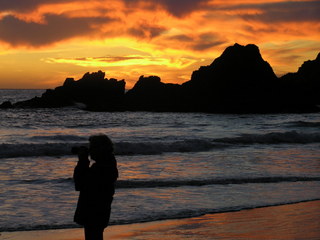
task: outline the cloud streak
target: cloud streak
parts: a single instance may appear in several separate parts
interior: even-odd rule
[[[8,43],[13,46],[23,45],[30,46],[39,47],[75,37],[81,37],[95,35],[97,32],[95,25],[99,25],[112,22],[112,19],[96,17],[98,18],[91,17],[85,18],[69,18],[63,15],[46,15],[44,18],[44,23],[26,22],[13,16],[7,16],[0,20],[0,39],[3,41]]]
[[[34,10],[40,6],[42,5],[51,4],[63,3],[74,2],[79,2],[79,0],[26,0],[1,0],[0,3],[0,11],[11,11],[22,12],[26,12]]]
[[[320,38],[320,0],[238,0],[232,1],[214,0],[49,0],[0,0],[0,65],[6,77],[17,68],[31,73],[28,58],[37,59],[37,70],[41,75],[41,79],[45,79],[44,74],[51,71],[50,80],[55,81],[52,76],[71,72],[75,75],[88,71],[104,70],[122,76],[127,79],[144,74],[160,75],[167,82],[179,82],[188,80],[192,71],[203,65],[208,65],[227,47],[237,42],[244,45],[251,43],[258,44],[266,60],[270,62],[276,73],[294,71],[307,59],[314,59],[319,50]],[[105,53],[108,57],[98,57],[101,53]],[[8,57],[13,63],[9,64]]]
[[[274,24],[301,23],[313,23],[319,26],[320,18],[320,1],[259,1],[249,4],[245,1],[226,2],[215,0],[110,0],[107,6],[103,0],[93,0],[89,3],[81,0],[15,0],[5,1],[1,0],[0,5],[0,40],[14,47],[23,46],[41,47],[74,38],[93,39],[108,39],[118,37],[130,37],[141,41],[148,41],[166,48],[178,48],[185,47],[190,50],[197,51],[205,51],[217,46],[221,46],[229,39],[237,39],[236,35],[240,32],[242,36],[252,36],[257,33],[274,34],[283,32],[280,25]],[[293,31],[297,32],[297,28],[286,25],[286,31]],[[239,17],[244,23],[235,29],[230,29],[241,23]],[[154,39],[162,36],[163,42],[158,42]],[[199,13],[190,18],[191,13]],[[224,37],[217,36],[219,31]],[[42,8],[49,3],[50,7]]]
[[[128,34],[135,37],[135,38],[142,39],[151,39],[156,37],[160,35],[166,31],[167,29],[167,28],[162,26],[152,25],[146,22],[142,22],[144,23],[139,23],[135,26],[130,28],[127,30]]]
[[[225,6],[218,7],[219,10],[235,10],[235,14],[237,14],[247,20],[252,20],[267,23],[273,24],[279,22],[316,22],[320,21],[320,1],[316,0],[317,1],[288,1],[265,3],[244,4],[229,6],[223,7]],[[248,10],[247,12],[245,11],[238,13],[237,10]],[[255,9],[254,14],[252,14],[252,9]]]
[[[153,8],[153,10],[157,6],[162,8],[172,15],[176,17],[184,17],[190,14],[195,11],[197,11],[203,9],[207,6],[210,1],[211,0],[158,0],[123,0],[129,7],[133,8],[138,4],[145,3],[148,8]]]
[[[64,63],[76,65],[84,67],[92,66],[107,67],[111,67],[134,66],[163,66],[180,69],[187,67],[196,62],[194,59],[184,57],[176,59],[170,59],[163,57],[142,56],[136,55],[131,55],[127,56],[118,56],[96,57],[92,57],[70,58],[50,58],[43,60],[49,63]]]

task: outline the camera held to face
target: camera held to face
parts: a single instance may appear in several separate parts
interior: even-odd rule
[[[76,146],[71,148],[71,153],[77,155],[81,152],[84,152],[89,153],[89,151],[88,147],[84,146]]]

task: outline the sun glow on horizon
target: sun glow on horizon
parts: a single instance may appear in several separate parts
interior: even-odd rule
[[[189,80],[192,72],[201,66],[209,64],[222,53],[225,48],[235,44],[256,44],[260,49],[263,59],[268,61],[278,76],[291,72],[295,72],[304,61],[315,59],[319,51],[320,41],[320,1],[310,0],[285,1],[283,0],[264,1],[247,0],[228,1],[214,0],[185,1],[125,0],[110,0],[107,5],[103,1],[93,0],[89,2],[81,0],[71,0],[37,1],[27,4],[17,0],[0,4],[0,88],[50,88],[60,85],[66,77],[74,76],[79,79],[85,72],[105,71],[108,78],[125,79],[130,88],[140,75],[157,74],[164,82],[181,83]]]

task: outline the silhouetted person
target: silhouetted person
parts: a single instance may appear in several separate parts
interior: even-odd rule
[[[117,163],[113,153],[113,145],[111,140],[105,135],[96,135],[89,138],[89,149],[85,147],[80,147],[76,149],[73,149],[78,155],[79,160],[74,170],[74,179],[76,191],[80,191],[77,207],[74,217],[74,221],[84,227],[85,237],[86,240],[103,240],[103,231],[108,225],[110,217],[111,205],[115,191],[114,185],[118,177]],[[89,154],[94,162],[90,168]]]

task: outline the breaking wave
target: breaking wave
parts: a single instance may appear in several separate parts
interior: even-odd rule
[[[207,151],[215,147],[221,147],[224,145],[219,143],[215,143],[210,140],[202,140],[197,139],[193,140],[185,140],[169,142],[121,142],[115,143],[115,155],[154,155],[163,153],[168,152],[190,152]],[[83,143],[49,143],[37,144],[31,143],[33,144],[0,144],[0,158],[26,157],[37,156],[58,156],[71,155],[71,147],[78,145],[83,145]]]
[[[193,210],[172,211],[160,214],[153,215],[146,215],[141,217],[128,220],[123,219],[115,220],[111,220],[109,225],[118,225],[138,223],[157,221],[163,220],[176,219],[189,218],[202,216],[206,214],[212,214],[234,212],[252,209],[267,207],[271,207],[285,205],[302,203],[305,202],[316,201],[320,200],[317,198],[309,199],[297,201],[286,201],[278,202],[271,204],[259,204],[237,205],[228,207],[214,208],[205,208],[201,209]],[[0,227],[1,232],[27,231],[38,230],[48,230],[59,229],[78,228],[80,225],[72,224],[54,224],[32,225],[21,224],[17,226],[8,226]]]
[[[170,187],[193,186],[217,185],[235,184],[239,184],[260,183],[272,183],[289,182],[312,181],[320,181],[320,177],[301,177],[295,176],[289,177],[285,177],[279,176],[281,177],[268,177],[246,178],[236,178],[208,179],[198,180],[194,179],[190,180],[166,180],[162,181],[160,180],[156,181],[126,180],[119,180],[117,183],[117,188],[144,188],[165,187]]]
[[[316,122],[302,121],[294,121],[296,122],[291,122],[290,125],[292,125],[294,127],[305,127],[316,128],[320,127],[320,122]]]
[[[230,138],[225,138],[214,140],[217,142],[233,144],[275,144],[288,143],[292,144],[311,143],[319,143],[320,141],[320,132],[318,133],[304,133],[293,131],[289,131],[291,132],[275,132],[264,134],[244,134],[238,137]]]
[[[171,180],[165,179],[167,180],[117,180],[116,187],[120,189],[135,188],[155,188],[164,187],[166,188],[171,187],[194,186],[216,185],[239,184],[262,183],[269,183],[292,182],[301,182],[320,181],[320,177],[293,176],[274,176],[270,177],[263,177],[241,178],[219,178],[207,179]],[[58,179],[42,179],[20,180],[10,180],[10,184],[69,184],[69,185],[73,184],[73,178],[60,178]]]
[[[86,141],[87,139],[87,137],[78,136],[74,135],[55,135],[51,136],[35,135],[37,136],[33,136],[29,139],[39,141]]]
[[[156,155],[168,152],[195,152],[206,151],[241,145],[260,144],[297,144],[320,143],[320,133],[304,133],[293,131],[288,132],[275,132],[264,134],[245,134],[235,137],[215,139],[193,139],[173,141],[127,142],[119,142],[115,143],[115,155]],[[73,146],[84,144],[84,138],[75,136],[67,136],[65,137],[59,137],[60,140],[66,140],[62,142],[44,143],[31,143],[25,144],[21,143],[17,144],[0,144],[0,158],[26,157],[37,156],[59,156],[70,155],[72,154],[70,150]]]

